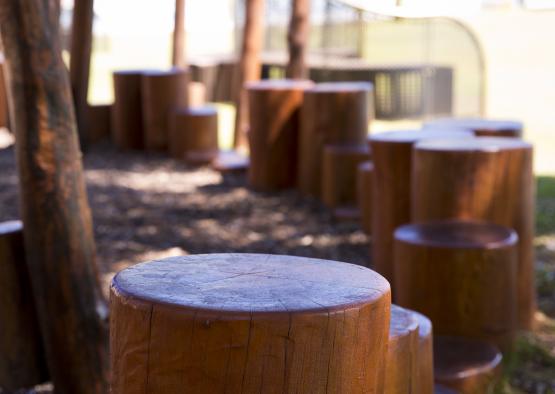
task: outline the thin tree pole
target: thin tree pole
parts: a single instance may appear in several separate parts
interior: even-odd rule
[[[291,9],[291,16],[289,26],[288,35],[289,61],[286,70],[286,74],[287,78],[296,79],[303,79],[308,77],[308,71],[306,65],[306,59],[307,43],[309,35],[310,0],[292,0]]]
[[[175,0],[175,16],[173,38],[172,65],[176,67],[182,68],[186,67],[186,56],[185,52],[186,46],[185,15],[185,0]]]
[[[264,0],[245,0],[245,25],[243,31],[243,38],[240,57],[238,75],[238,85],[236,89],[236,114],[234,144],[235,148],[246,148],[247,144],[248,120],[248,99],[246,90],[244,88],[245,83],[250,81],[259,80],[261,75],[261,65],[260,56],[263,40],[263,34]]]
[[[48,0],[0,0],[0,29],[5,51],[10,108],[16,135],[16,151],[19,175],[22,216],[24,223],[26,255],[50,372],[55,386],[56,393],[103,394],[107,392],[108,360],[106,315],[108,311],[101,295],[97,272],[91,214],[85,188],[69,77],[61,56],[61,48],[56,16]]]
[[[88,106],[87,102],[92,44],[93,34],[94,0],[75,0],[74,5],[72,22],[71,45],[70,68],[71,87],[74,99],[78,130],[81,146],[86,149],[88,142]]]

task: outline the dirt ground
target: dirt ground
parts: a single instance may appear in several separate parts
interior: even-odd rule
[[[369,262],[369,240],[356,223],[337,222],[319,202],[301,197],[293,191],[271,194],[256,193],[246,188],[246,179],[243,175],[223,176],[207,168],[190,168],[163,155],[117,152],[109,144],[101,144],[93,148],[84,158],[88,191],[93,214],[99,264],[106,290],[113,273],[131,264],[171,255],[223,252],[243,252],[285,254],[323,258],[365,265]],[[537,332],[521,336],[514,355],[505,358],[507,375],[499,390],[503,393],[555,393],[555,323],[545,314],[539,313]],[[537,240],[539,260],[538,265],[540,305],[544,312],[553,316],[555,311],[555,247],[551,248],[553,241],[544,232]],[[17,181],[13,147],[0,148],[0,220],[18,219],[19,215]]]

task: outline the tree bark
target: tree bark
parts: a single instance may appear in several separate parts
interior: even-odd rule
[[[74,100],[78,131],[82,148],[87,148],[88,141],[87,102],[93,32],[93,23],[94,13],[93,6],[94,0],[77,0],[74,6],[72,23],[71,44],[70,70],[71,86]]]
[[[247,144],[248,121],[249,117],[248,106],[248,96],[244,86],[246,82],[254,81],[260,79],[261,74],[260,53],[262,48],[263,34],[264,0],[246,0],[245,5],[245,24],[243,32],[243,40],[239,65],[239,71],[238,85],[236,88],[236,114],[234,144],[235,148],[246,148]]]
[[[175,0],[175,13],[174,26],[173,41],[172,62],[173,66],[181,68],[186,68],[186,59],[185,52],[186,44],[185,21],[185,0]]]
[[[47,0],[0,0],[0,28],[6,54],[9,100],[17,138],[16,147],[21,193],[21,203],[29,270],[49,367],[57,393],[107,393],[107,328],[104,322],[107,312],[98,282],[91,215],[86,194],[69,78],[61,56],[60,41],[54,15]]]
[[[305,62],[307,43],[309,35],[309,26],[310,0],[292,0],[291,11],[291,16],[288,33],[289,62],[286,68],[286,77],[292,79],[303,79],[307,78],[308,74]]]

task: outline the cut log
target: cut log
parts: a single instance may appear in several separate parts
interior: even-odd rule
[[[372,161],[366,161],[359,164],[357,171],[357,203],[360,213],[360,220],[362,228],[366,234],[371,234],[372,220],[372,211],[373,177],[374,166]]]
[[[111,118],[112,104],[103,104],[101,105],[92,105],[88,106],[88,118],[89,140],[91,143],[95,143],[110,137],[111,131]]]
[[[435,336],[434,341],[434,371],[435,381],[462,394],[490,393],[494,392],[495,384],[500,377],[502,356],[498,349],[486,342],[458,337],[447,337]]]
[[[173,111],[170,121],[170,142],[169,146],[171,155],[177,159],[183,159],[192,164],[208,164],[218,156],[218,115],[215,108],[206,106],[186,109],[177,109]]]
[[[360,145],[365,143],[368,134],[370,93],[372,89],[372,85],[368,83],[358,82],[320,83],[305,92],[304,102],[301,110],[299,152],[298,188],[303,194],[315,197],[321,196],[321,182],[323,150],[325,145],[334,144],[341,144]]]
[[[516,331],[517,257],[517,235],[512,229],[494,224],[483,222],[449,220],[405,225],[398,228],[395,233],[395,297],[399,305],[419,311],[429,317],[433,322],[436,334],[441,335],[469,337],[492,342],[502,349],[509,350],[514,339]]]
[[[7,391],[12,392],[22,388],[29,388],[48,381],[48,372],[38,322],[25,255],[22,226],[21,221],[0,222],[0,321],[2,322],[0,334],[0,391]]]
[[[425,123],[423,128],[427,130],[430,129],[447,129],[466,130],[474,132],[476,136],[507,137],[522,138],[523,126],[522,122],[506,120],[496,120],[476,118],[443,118]]]
[[[111,304],[112,393],[116,394],[145,392],[170,394],[183,392],[185,386],[190,393],[214,393],[219,392],[264,393],[357,393],[378,392],[378,385],[383,376],[389,321],[390,298],[389,283],[373,271],[350,264],[298,257],[244,254],[221,254],[178,257],[136,265],[117,274],[111,285]]]
[[[265,80],[246,84],[249,97],[250,119],[249,143],[250,149],[250,162],[248,178],[250,186],[259,191],[272,191],[294,187],[297,179],[297,162],[299,119],[299,110],[303,102],[304,91],[312,86],[312,82],[304,80]]]
[[[188,105],[188,88],[189,74],[187,70],[177,69],[173,69],[168,71],[147,71],[142,74],[142,107],[144,131],[144,143],[146,149],[152,151],[168,149],[169,129],[169,121],[171,110],[178,108],[186,108]]]
[[[330,208],[347,207],[355,208],[357,199],[356,187],[357,171],[358,165],[362,162],[366,161],[371,157],[367,145],[326,145],[324,148],[322,168],[322,193],[321,197],[324,204]]]
[[[396,131],[373,134],[369,139],[374,165],[374,177],[372,229],[372,260],[373,268],[386,277],[393,287],[395,286],[393,274],[393,235],[396,228],[401,225],[411,222],[411,185],[412,151],[413,146],[418,140],[431,139],[447,136],[454,139],[473,138],[473,133],[465,131],[408,131]]]
[[[112,138],[115,145],[121,149],[144,149],[144,137],[141,84],[143,71],[117,71],[113,73],[114,93],[115,98],[114,101],[112,119],[113,123],[112,128]]]
[[[458,142],[442,140],[419,143],[415,149],[414,164],[413,218],[415,222],[453,218],[484,220],[514,229],[519,236],[518,267],[518,310],[517,315],[519,328],[528,329],[532,327],[536,304],[534,278],[533,240],[534,234],[534,193],[535,189],[532,165],[532,146],[520,139],[505,138],[480,137]]]

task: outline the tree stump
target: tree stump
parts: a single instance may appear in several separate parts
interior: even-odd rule
[[[212,107],[206,106],[186,109],[176,109],[172,112],[170,122],[170,140],[169,149],[172,156],[177,159],[183,159],[189,163],[194,164],[208,164],[218,156],[218,115],[216,109]]]
[[[498,349],[489,343],[471,339],[456,337],[447,337],[435,336],[434,341],[434,374],[436,382],[457,391],[462,394],[491,393],[501,373],[501,366],[502,356]]]
[[[312,82],[304,80],[265,80],[261,81],[248,83],[246,87],[249,97],[250,128],[248,135],[250,150],[249,183],[254,189],[262,191],[273,191],[288,188],[295,186],[297,177],[297,162],[299,119],[299,110],[303,102],[304,91],[312,86]]]
[[[360,82],[336,82],[318,84],[306,91],[301,113],[300,126],[298,188],[303,194],[315,197],[321,196],[321,181],[323,149],[325,145],[334,144],[346,144],[357,145],[364,144],[368,133],[370,92],[372,92],[372,84]]]
[[[212,168],[216,171],[220,172],[224,174],[237,173],[246,173],[249,166],[249,158],[241,153],[234,150],[228,151],[220,151],[217,156],[212,163]]]
[[[429,317],[433,322],[436,334],[441,335],[460,336],[480,339],[494,343],[502,349],[509,349],[514,338],[516,328],[517,260],[517,247],[518,237],[512,229],[494,224],[483,222],[449,220],[405,225],[398,228],[395,233],[395,296],[399,305],[419,311]]]
[[[416,131],[408,130],[379,133],[372,135],[369,140],[374,164],[374,184],[372,210],[372,258],[373,268],[387,278],[394,288],[395,280],[393,270],[393,257],[394,231],[399,226],[411,222],[411,195],[412,149],[414,144],[421,140],[447,137],[459,140],[463,138],[473,138],[473,133],[465,131]]]
[[[517,316],[519,328],[528,329],[532,327],[536,306],[534,276],[533,238],[534,234],[534,193],[535,189],[532,165],[532,146],[521,139],[481,137],[462,141],[439,140],[419,143],[415,148],[414,163],[413,220],[416,222],[452,218],[483,220],[512,228],[517,232],[519,238],[518,251],[518,309]]]
[[[121,272],[114,278],[111,288],[111,306],[112,392],[116,394],[145,392],[170,394],[182,393],[185,387],[188,393],[214,393],[226,391],[236,393],[358,393],[377,392],[378,383],[383,376],[389,321],[390,296],[389,285],[382,276],[362,267],[330,261],[288,256],[241,254],[217,254],[177,257],[136,265]]]
[[[146,150],[167,150],[168,148],[170,111],[176,108],[186,108],[188,105],[188,88],[189,74],[187,70],[179,69],[172,69],[168,71],[147,71],[143,73],[141,89],[142,89],[142,102],[144,133],[144,142]]]
[[[90,143],[95,143],[107,138],[111,135],[111,118],[112,104],[103,104],[101,105],[88,105],[88,112],[87,116],[88,120],[89,135],[88,135]]]
[[[358,164],[357,175],[357,202],[360,212],[360,220],[363,231],[367,234],[371,234],[372,220],[372,211],[373,177],[374,165],[372,161],[366,161]]]
[[[417,312],[413,312],[417,319],[419,328],[418,332],[419,336],[418,345],[418,362],[417,377],[418,393],[425,394],[430,394],[434,392],[433,358],[433,337],[432,322],[425,316]]]
[[[121,149],[144,149],[144,137],[141,84],[142,76],[142,71],[117,71],[113,73],[114,93],[114,100],[112,118],[112,136],[115,146]]]
[[[342,207],[356,207],[357,195],[356,183],[358,166],[361,162],[366,161],[371,157],[367,145],[328,145],[324,147],[322,170],[322,193],[321,197],[324,204],[332,209]]]
[[[18,389],[32,387],[48,380],[48,374],[32,291],[31,285],[24,252],[22,225],[21,221],[0,222],[0,319],[1,323],[0,338],[0,391],[5,390],[12,392]]]
[[[477,136],[504,137],[522,138],[523,126],[522,122],[506,120],[497,120],[474,118],[444,118],[428,122],[424,124],[424,129],[446,129],[465,130],[472,131]]]

